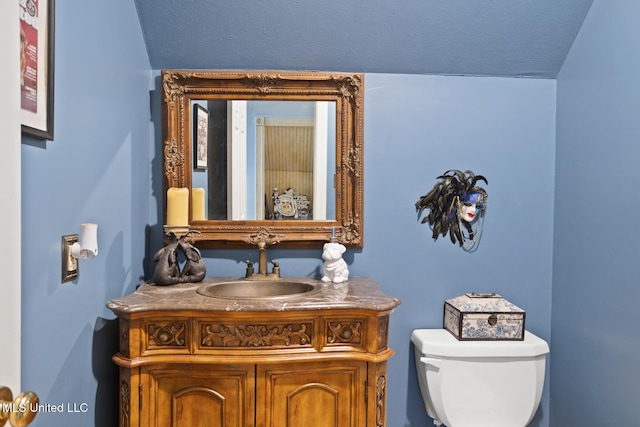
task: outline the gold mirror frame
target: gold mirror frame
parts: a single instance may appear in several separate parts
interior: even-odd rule
[[[334,101],[336,105],[336,168],[335,172],[336,220],[218,220],[190,221],[189,230],[198,231],[190,235],[197,246],[204,248],[227,248],[244,247],[261,242],[268,244],[278,243],[278,247],[291,248],[317,248],[330,239],[334,230],[337,241],[349,247],[363,248],[363,108],[364,74],[346,73],[266,71],[166,70],[162,70],[163,100],[162,104],[164,153],[163,205],[164,219],[166,224],[166,194],[169,187],[192,187],[191,103],[195,100],[281,100],[304,101]]]

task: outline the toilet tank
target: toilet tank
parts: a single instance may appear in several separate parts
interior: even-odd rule
[[[411,339],[415,347],[416,363],[420,387],[429,416],[451,427],[524,427],[531,421],[538,407],[543,389],[548,343],[526,330],[524,341],[458,341],[445,329],[420,329],[413,332]]]

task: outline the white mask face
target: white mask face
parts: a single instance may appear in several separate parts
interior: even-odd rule
[[[463,202],[460,211],[460,215],[463,220],[468,222],[472,222],[476,217],[477,212],[476,205],[475,203],[467,202]]]

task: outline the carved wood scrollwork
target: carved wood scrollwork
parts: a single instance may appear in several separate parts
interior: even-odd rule
[[[180,73],[176,73],[172,74],[163,74],[163,90],[165,99],[173,103],[180,97],[184,95],[184,87],[180,83],[180,79],[188,77],[188,74]]]
[[[378,345],[376,349],[381,350],[387,347],[388,343],[388,334],[389,316],[384,316],[379,318],[378,319],[378,332],[377,341]]]
[[[184,153],[180,152],[178,148],[176,139],[175,137],[165,143],[164,153],[165,163],[164,162],[165,170],[165,175],[170,178],[173,182],[179,183],[179,169],[183,166],[185,159]]]
[[[245,84],[249,87],[255,88],[259,93],[265,95],[271,92],[276,88],[283,86],[281,76],[277,75],[261,73],[255,74],[247,73],[242,80]]]
[[[173,347],[177,346],[181,347],[185,346],[185,332],[186,326],[185,322],[174,322],[170,323],[150,323],[147,325],[149,348],[158,347]]]
[[[311,346],[311,340],[310,332],[312,328],[311,324],[303,323],[299,324],[275,325],[264,325],[254,324],[246,325],[238,324],[234,325],[212,324],[201,324],[201,337],[200,342],[202,347],[264,347],[280,345],[289,347],[292,346]]]
[[[130,388],[128,382],[122,381],[120,389],[120,396],[121,400],[120,403],[120,427],[130,427]]]
[[[284,235],[280,234],[272,234],[267,228],[261,227],[256,232],[251,235],[246,236],[244,239],[245,242],[251,245],[258,246],[262,245],[266,246],[273,245],[280,242]]]
[[[376,427],[384,427],[386,418],[385,408],[386,396],[386,376],[382,375],[377,378],[376,384]]]
[[[352,242],[361,240],[361,236],[359,226],[359,219],[350,218],[350,221],[344,222],[343,227],[341,232],[341,236],[343,237],[344,242]]]
[[[351,323],[331,322],[327,322],[327,344],[346,343],[357,345],[361,343],[362,333],[362,322],[356,322]]]

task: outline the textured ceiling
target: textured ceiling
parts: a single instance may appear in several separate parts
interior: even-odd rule
[[[417,74],[430,74],[556,78],[593,0],[238,0],[135,0],[152,69],[259,69],[304,70]]]

